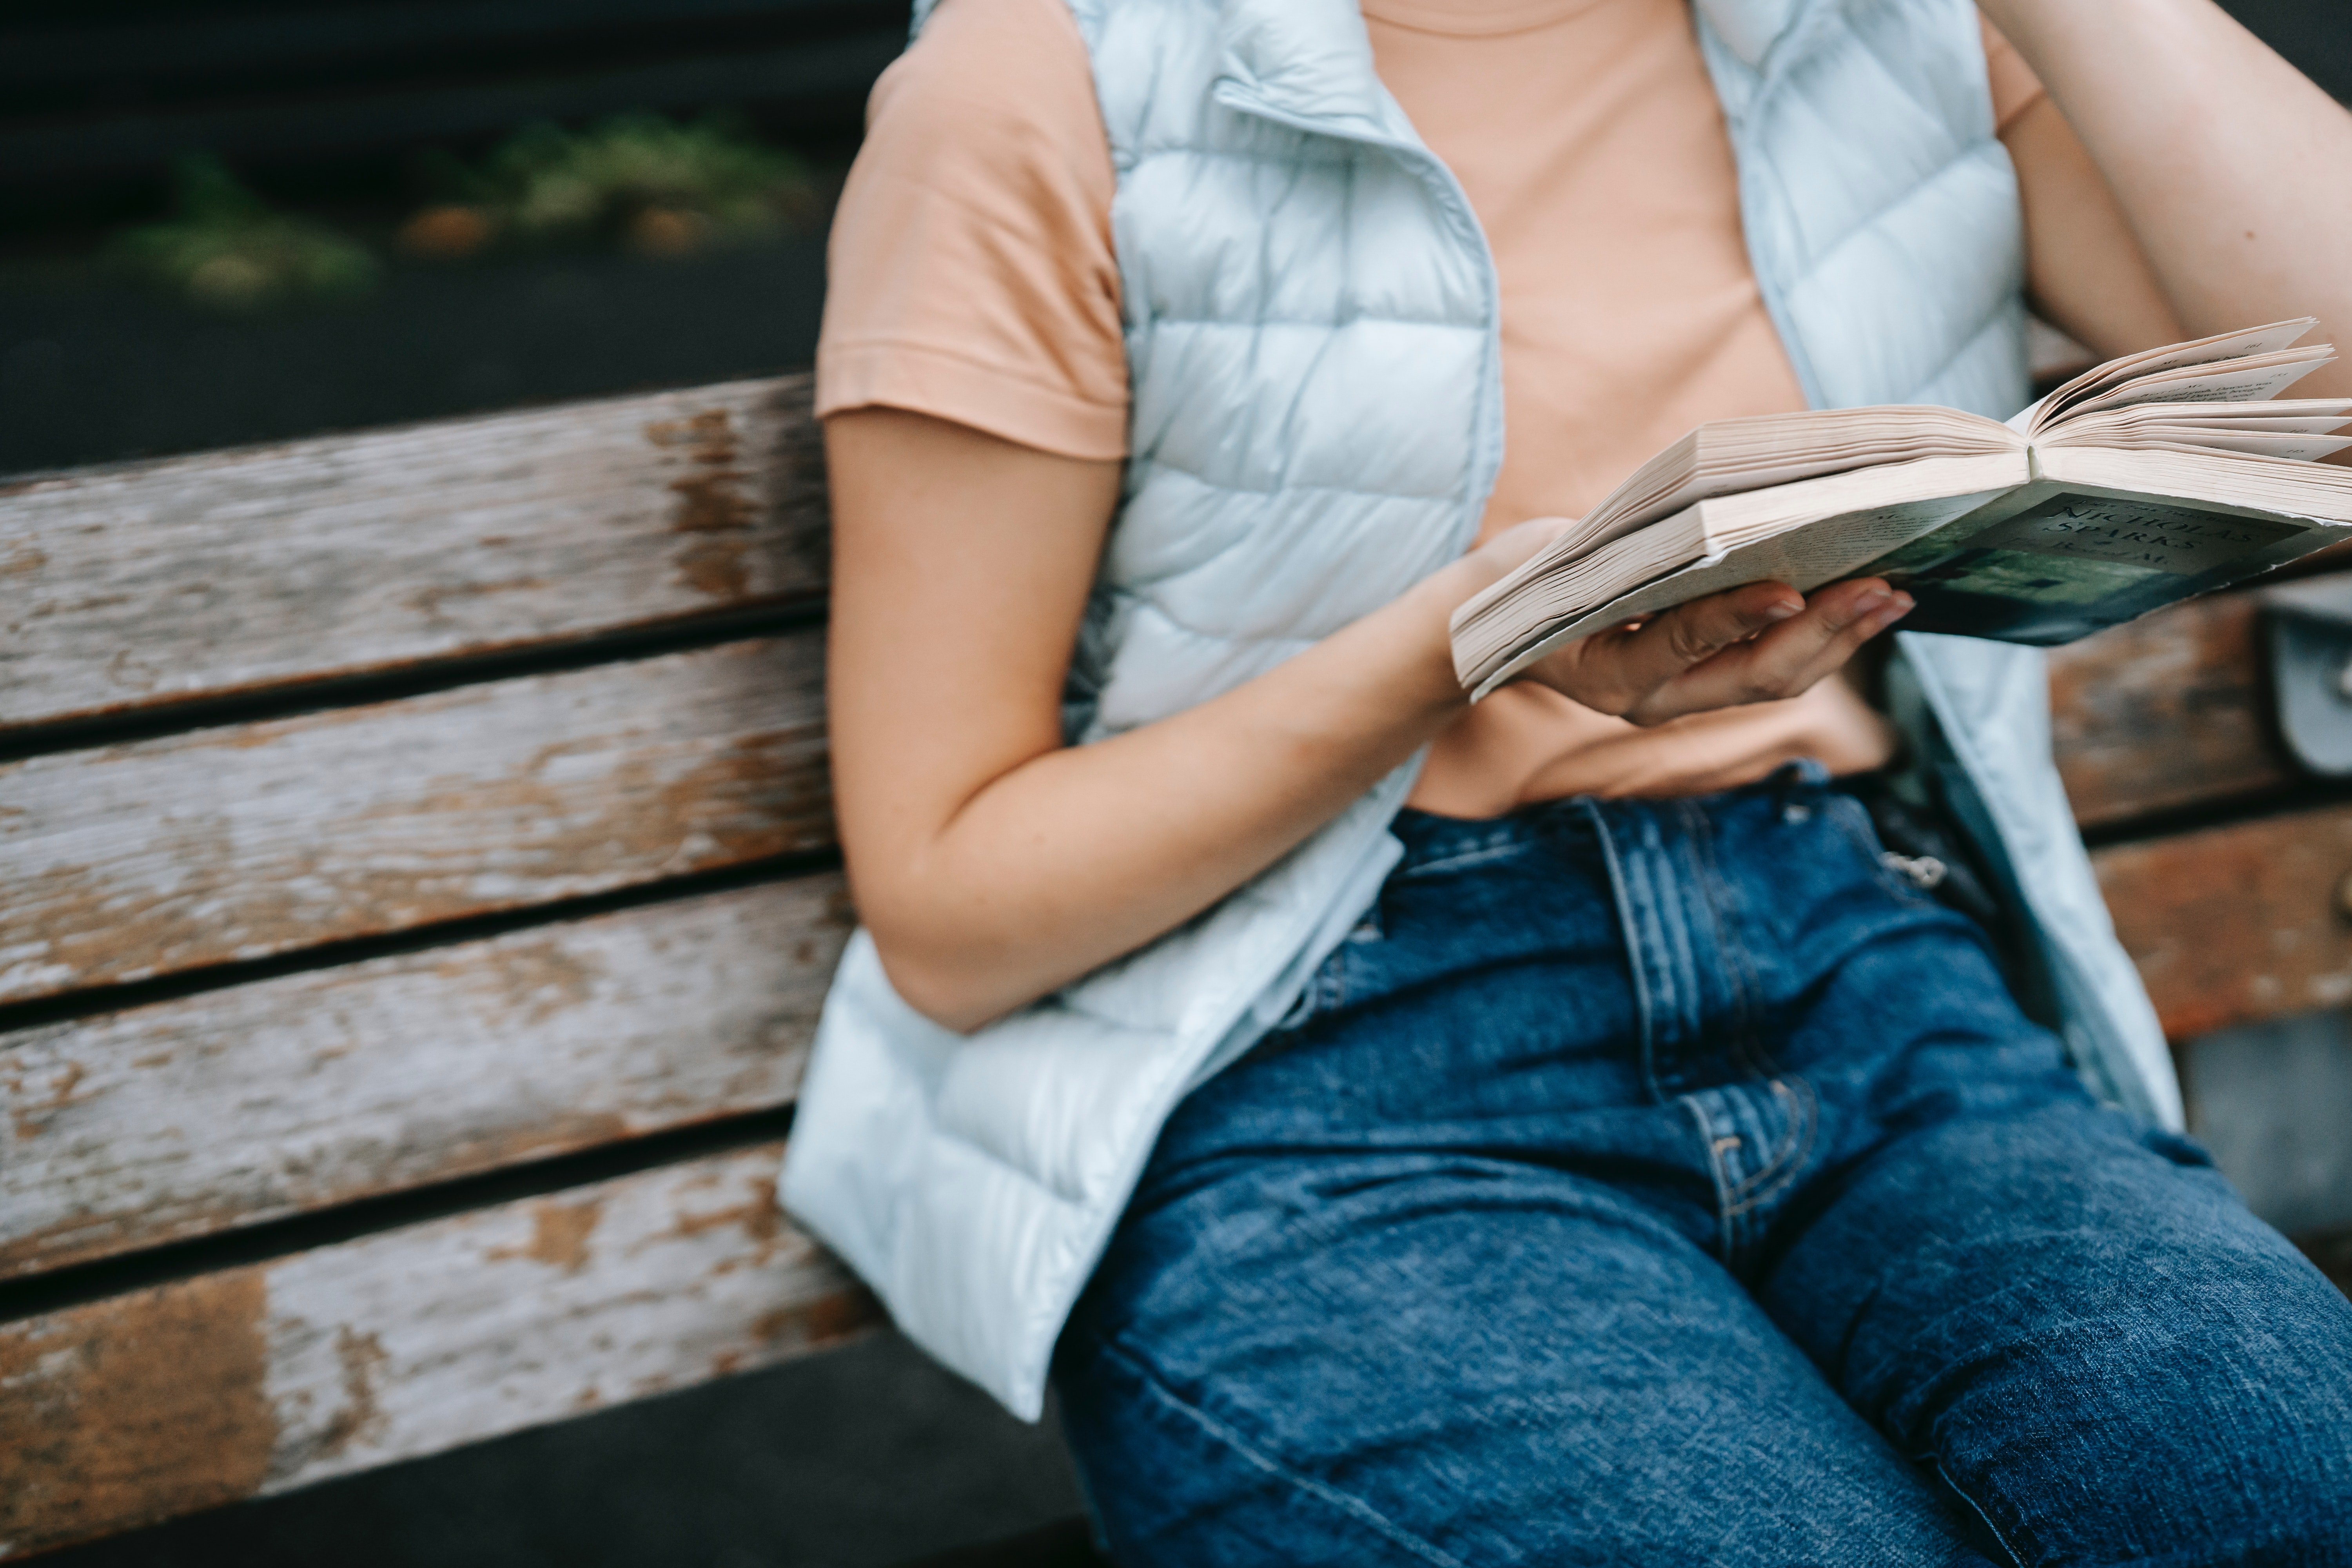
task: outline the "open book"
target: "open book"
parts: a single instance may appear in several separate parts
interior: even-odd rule
[[[1750,417],[1705,424],[1653,458],[1598,507],[1519,568],[1457,609],[1451,625],[1456,674],[1481,697],[1567,641],[1720,591],[1769,579],[1810,591],[1847,576],[1880,575],[1917,600],[1902,627],[2043,645],[2063,643],[2352,537],[2352,468],[2313,462],[2351,446],[2352,399],[2280,400],[2276,395],[2336,356],[2328,345],[2293,346],[2318,323],[2306,319],[2131,355],[2089,370],[2007,424],[1938,406],[1882,406]]]

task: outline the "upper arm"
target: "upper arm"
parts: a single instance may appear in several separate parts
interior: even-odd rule
[[[2004,126],[2001,135],[2018,172],[2027,235],[2029,298],[2038,314],[2104,357],[2113,357],[2179,341],[2187,336],[2120,205],[2056,103],[2042,95]]]
[[[824,416],[835,529],[830,685],[838,818],[862,912],[889,957],[894,935],[946,903],[950,879],[925,874],[926,855],[959,810],[989,783],[1060,744],[1060,700],[1068,659],[1116,496],[1127,425],[1127,373],[1109,212],[1116,183],[1083,41],[1063,0],[949,0],[875,89],[868,130],[833,222],[824,321],[817,355],[818,410]]]
[[[1069,661],[1118,489],[1119,463],[1050,454],[919,414],[873,407],[834,416],[825,424],[835,525],[834,591],[828,656],[828,699],[838,816],[851,877],[864,917],[886,945],[894,929],[920,917],[925,854],[959,810],[989,784],[1061,744],[1061,699]]]

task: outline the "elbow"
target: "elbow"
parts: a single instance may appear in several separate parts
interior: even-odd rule
[[[975,963],[971,956],[940,950],[940,945],[914,939],[910,932],[888,931],[869,919],[867,927],[886,977],[898,997],[930,1022],[958,1035],[969,1035],[1005,1016],[1035,996],[1008,994],[1001,967]]]

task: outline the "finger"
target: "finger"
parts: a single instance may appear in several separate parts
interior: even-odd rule
[[[1735,646],[1802,615],[1806,603],[1796,591],[1780,584],[1756,584],[1696,600],[1653,617],[1637,627],[1601,633],[1572,646],[1580,700],[1609,711],[1623,712],[1643,703],[1663,686]]]
[[[1796,698],[1844,665],[1862,646],[1908,614],[1914,605],[1909,596],[1884,590],[1843,595],[1814,609],[1765,637],[1730,649],[1654,695],[1644,711],[1631,716],[1647,724],[1683,713]]]
[[[1862,615],[1802,668],[1794,679],[1800,693],[1844,667],[1869,643],[1903,621],[1916,605],[1911,595],[1896,590],[1886,603]]]
[[[1875,579],[1838,584],[1815,594],[1804,612],[1747,643],[1734,646],[1658,689],[1625,716],[1649,725],[1687,713],[1797,697],[1843,665],[1868,640],[1902,618],[1913,606],[1911,599]]]

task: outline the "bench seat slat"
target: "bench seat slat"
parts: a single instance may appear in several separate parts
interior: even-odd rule
[[[42,996],[579,896],[831,844],[832,828],[822,720],[822,635],[814,631],[587,669],[495,682],[395,701],[19,761],[0,774],[0,1000]]]
[[[774,1205],[780,1143],[654,1170],[118,1296],[0,1326],[0,1451],[8,1470],[0,1492],[0,1556],[9,1556],[434,1452],[787,1358],[846,1337],[877,1319],[869,1298]]]
[[[0,1279],[26,1275],[792,1100],[826,985],[851,922],[841,878],[828,875],[667,903],[234,987],[109,1015],[0,1035]]]
[[[827,576],[822,457],[806,375],[595,402],[53,475],[0,488],[0,730],[635,627],[707,611],[814,598]]]
[[[2240,1023],[2341,1005],[2352,999],[2352,929],[2341,901],[2344,881],[2352,872],[2352,806],[2336,806],[2103,848],[2093,860],[2123,943],[2138,965],[2168,1035],[2178,1040]]]

